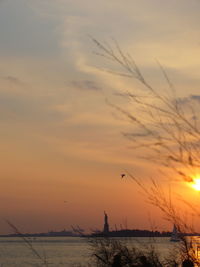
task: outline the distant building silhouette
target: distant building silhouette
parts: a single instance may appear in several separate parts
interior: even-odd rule
[[[170,237],[172,233],[170,232],[164,232],[146,230],[132,229],[123,229],[122,226],[120,230],[118,230],[116,224],[115,226],[115,230],[109,229],[108,215],[107,215],[105,211],[104,212],[104,225],[102,231],[96,230],[92,230],[92,234],[88,236],[93,237],[135,237]],[[194,236],[200,235],[200,233],[195,233]],[[184,234],[184,236],[188,236],[188,234]]]
[[[103,234],[108,234],[109,232],[108,216],[107,215],[105,211],[104,212],[104,223]]]

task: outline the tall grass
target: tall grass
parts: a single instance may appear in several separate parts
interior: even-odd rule
[[[137,80],[143,87],[142,92],[131,87],[124,92],[119,94],[133,105],[131,110],[125,107],[108,101],[108,104],[118,112],[134,126],[134,131],[129,133],[125,132],[122,134],[132,142],[133,149],[143,151],[144,156],[139,159],[151,161],[155,166],[155,170],[161,169],[164,174],[169,170],[172,178],[180,183],[195,183],[195,176],[200,173],[200,131],[198,115],[198,109],[195,109],[195,101],[199,101],[197,96],[192,96],[178,97],[175,87],[169,78],[167,72],[159,62],[157,62],[160,72],[164,79],[167,87],[164,91],[160,88],[155,88],[145,77],[135,61],[130,54],[123,51],[115,40],[110,44],[103,43],[92,37],[92,40],[96,46],[97,50],[96,54],[113,63],[113,69],[106,69],[107,72],[125,78]],[[127,170],[126,173],[143,192],[148,202],[160,209],[167,220],[176,225],[181,235],[181,241],[180,252],[182,260],[187,259],[200,266],[199,260],[194,252],[192,241],[188,244],[188,240],[184,235],[184,233],[194,234],[196,232],[193,226],[185,220],[179,209],[172,202],[171,197],[166,196],[156,179],[150,179],[151,183],[148,187],[144,184],[140,178]],[[182,205],[186,205],[193,213],[196,217],[200,217],[200,211],[194,207],[194,203],[189,202],[185,196],[182,200]],[[102,246],[102,253],[107,247],[110,252],[117,244],[106,246],[106,242]],[[160,172],[155,175],[160,179]],[[115,66],[121,69],[115,71]],[[122,245],[121,252],[125,251]]]

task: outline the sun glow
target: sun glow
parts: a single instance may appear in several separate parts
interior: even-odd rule
[[[193,180],[193,183],[191,184],[192,188],[193,188],[198,191],[200,191],[200,176],[197,177],[196,176]]]

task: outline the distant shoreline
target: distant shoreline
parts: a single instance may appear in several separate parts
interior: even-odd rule
[[[166,231],[159,232],[159,231],[142,230],[136,229],[130,230],[132,229],[123,229],[121,230],[110,231],[107,233],[100,232],[96,232],[89,234],[79,234],[64,230],[62,231],[52,231],[45,233],[28,233],[14,234],[10,234],[0,235],[0,237],[51,237],[88,237],[86,238],[95,237],[171,237],[172,232]],[[181,235],[188,236],[200,236],[200,234],[198,233],[188,234],[190,233],[185,233]]]
[[[28,233],[12,234],[0,235],[0,237],[76,237],[80,236],[70,231],[67,231],[63,230],[65,231],[55,232],[57,231],[52,231],[45,233]]]
[[[122,229],[124,230],[119,230],[111,231],[105,234],[106,233],[101,232],[97,232],[90,234],[76,234],[70,231],[52,231],[45,233],[30,233],[12,234],[0,235],[1,238],[6,237],[85,237],[89,238],[98,237],[171,237],[172,232],[166,231],[168,232],[162,231],[163,232],[155,231],[144,230],[132,229],[134,230],[128,229]],[[187,233],[182,234],[185,236],[200,236],[200,234],[198,233],[189,234]]]
[[[134,229],[136,230],[132,230],[126,229],[128,230],[122,230],[110,231],[110,232],[105,234],[102,232],[98,233],[94,233],[89,236],[92,237],[171,237],[172,233],[173,232],[169,232],[161,231],[163,232],[156,231],[142,230]],[[190,233],[183,233],[180,235],[187,236],[200,236],[200,234],[198,233],[188,234]]]

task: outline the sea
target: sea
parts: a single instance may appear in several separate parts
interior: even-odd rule
[[[22,238],[18,237],[4,237],[0,239],[0,267],[14,267],[12,266],[21,267],[37,266],[39,267],[44,266],[42,262],[44,259],[48,262],[48,266],[52,266],[55,267],[59,266],[72,267],[87,266],[88,263],[91,263],[91,256],[93,252],[93,247],[89,238],[81,237],[42,237],[30,238],[27,244]],[[147,249],[151,246],[154,246],[155,250],[163,257],[167,257],[180,246],[180,242],[170,242],[170,239],[167,237],[147,238],[147,237],[140,238],[120,238],[120,241],[124,242],[127,246],[131,247],[132,246],[143,249]]]

